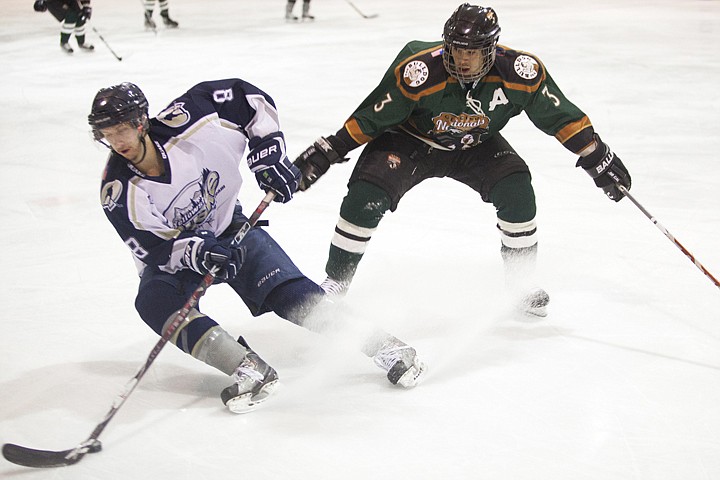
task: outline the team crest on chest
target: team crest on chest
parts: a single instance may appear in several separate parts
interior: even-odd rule
[[[204,223],[210,222],[216,210],[217,196],[224,188],[220,183],[220,178],[218,172],[205,169],[200,178],[186,185],[170,204],[164,214],[170,221],[173,227],[182,230],[195,230]]]
[[[536,77],[539,71],[539,65],[537,61],[531,57],[526,55],[519,55],[516,59],[514,63],[514,68],[517,74],[521,77],[528,80],[533,79]]]
[[[177,128],[186,125],[190,120],[190,113],[185,109],[183,101],[179,103],[176,103],[168,107],[157,116],[157,119],[169,127]]]
[[[429,70],[427,66],[424,62],[417,60],[408,63],[405,67],[403,74],[403,79],[406,84],[411,87],[417,87],[425,83],[429,76]]]

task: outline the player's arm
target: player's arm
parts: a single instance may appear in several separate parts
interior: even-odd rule
[[[631,176],[621,160],[600,138],[595,131],[588,117],[577,107],[566,98],[546,71],[545,77],[532,96],[532,100],[526,108],[527,115],[535,125],[546,133],[555,136],[566,148],[579,156],[576,166],[582,167],[593,179],[596,185],[612,200],[617,202],[624,196],[617,186],[621,185],[629,190],[631,186]]]
[[[240,79],[229,79],[202,83],[194,87],[196,96],[201,96],[203,102],[215,110],[221,119],[239,130],[247,137],[249,150],[247,157],[249,168],[255,175],[260,188],[266,191],[272,190],[276,193],[275,200],[284,203],[290,200],[298,187],[300,172],[287,158],[286,148],[284,136],[280,128],[278,111],[272,98],[265,92],[251,84]]]
[[[416,82],[408,72],[421,64],[426,68],[430,58],[436,58],[431,53],[439,48],[437,45],[432,46],[411,42],[400,52],[375,89],[369,94],[335,134],[320,138],[298,156],[295,162],[302,172],[299,190],[306,190],[328,171],[331,165],[349,160],[346,156],[349,152],[379,136],[388,129],[405,123],[411,115],[420,98],[444,87],[445,73],[437,69],[422,72],[424,81]]]

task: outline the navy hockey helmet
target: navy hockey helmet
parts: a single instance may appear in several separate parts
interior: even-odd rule
[[[444,65],[449,74],[463,82],[472,82],[481,78],[486,75],[494,63],[496,54],[495,50],[501,29],[495,12],[492,8],[472,5],[465,3],[458,7],[444,25],[443,37],[444,41],[443,56]],[[473,68],[457,65],[453,53],[453,49],[470,50],[479,50],[480,64]]]
[[[116,85],[101,89],[97,93],[92,103],[91,112],[88,116],[88,122],[91,127],[94,139],[98,141],[102,140],[103,136],[99,130],[124,123],[129,123],[135,127],[139,126],[143,127],[142,135],[149,129],[148,110],[149,105],[145,96],[138,86],[132,83],[126,82]]]

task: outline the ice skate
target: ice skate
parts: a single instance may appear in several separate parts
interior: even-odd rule
[[[309,3],[305,3],[303,4],[302,15],[302,21],[312,21],[316,20],[314,16],[310,15],[309,10]]]
[[[295,16],[292,12],[295,3],[294,0],[291,4],[290,1],[286,6],[286,13],[285,18],[287,22],[295,22],[299,20],[297,16]]]
[[[542,288],[537,288],[526,294],[520,301],[519,308],[523,313],[531,317],[547,317],[547,309],[550,299],[548,294]]]
[[[161,12],[161,16],[163,20],[163,22],[166,28],[172,29],[174,28],[178,28],[179,26],[178,22],[175,21],[169,17],[169,14],[166,10],[165,12]]]
[[[221,399],[232,413],[246,413],[253,410],[273,393],[278,383],[278,376],[276,371],[263,360],[253,351],[248,348],[248,353],[232,375],[234,384],[224,389],[221,393]],[[239,343],[245,343],[240,338]]]
[[[156,30],[157,27],[156,24],[152,18],[152,13],[146,11],[144,15],[144,25],[146,29],[151,30]]]
[[[79,43],[78,46],[79,47],[81,51],[89,52],[93,52],[94,50],[94,45],[93,45],[89,43],[85,42],[83,43]]]
[[[66,42],[67,43],[61,43],[60,46],[62,50],[62,51],[68,54],[73,54],[74,51],[70,45]]]
[[[327,296],[332,297],[341,297],[345,296],[350,285],[349,282],[340,281],[327,277],[321,284],[320,286],[325,292]]]
[[[415,349],[398,340],[391,340],[383,345],[373,358],[375,364],[387,372],[387,378],[393,384],[401,385],[406,388],[411,388],[417,385],[419,378],[426,370],[426,365],[418,359]]]

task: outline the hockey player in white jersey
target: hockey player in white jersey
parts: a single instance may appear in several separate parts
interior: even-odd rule
[[[180,96],[154,118],[149,118],[147,98],[135,84],[125,83],[101,89],[94,98],[88,119],[95,139],[111,149],[101,186],[101,201],[104,212],[133,255],[141,279],[135,305],[143,320],[160,336],[207,273],[215,270],[216,283],[226,283],[238,294],[255,317],[270,311],[292,322],[317,331],[327,328],[327,323],[310,321],[324,303],[324,290],[301,273],[289,257],[264,229],[252,227],[237,249],[229,245],[238,229],[247,221],[237,198],[243,180],[239,168],[248,148],[247,161],[261,189],[276,192],[275,201],[289,202],[298,186],[300,172],[288,159],[275,105],[268,94],[239,78],[202,82]],[[183,351],[233,377],[233,383],[221,392],[221,398],[231,411],[241,413],[252,410],[272,393],[278,381],[278,373],[246,344],[242,336],[236,341],[214,320],[196,307],[170,340]],[[425,368],[412,347],[377,328],[364,336],[362,350],[386,371],[390,383],[413,387]]]

